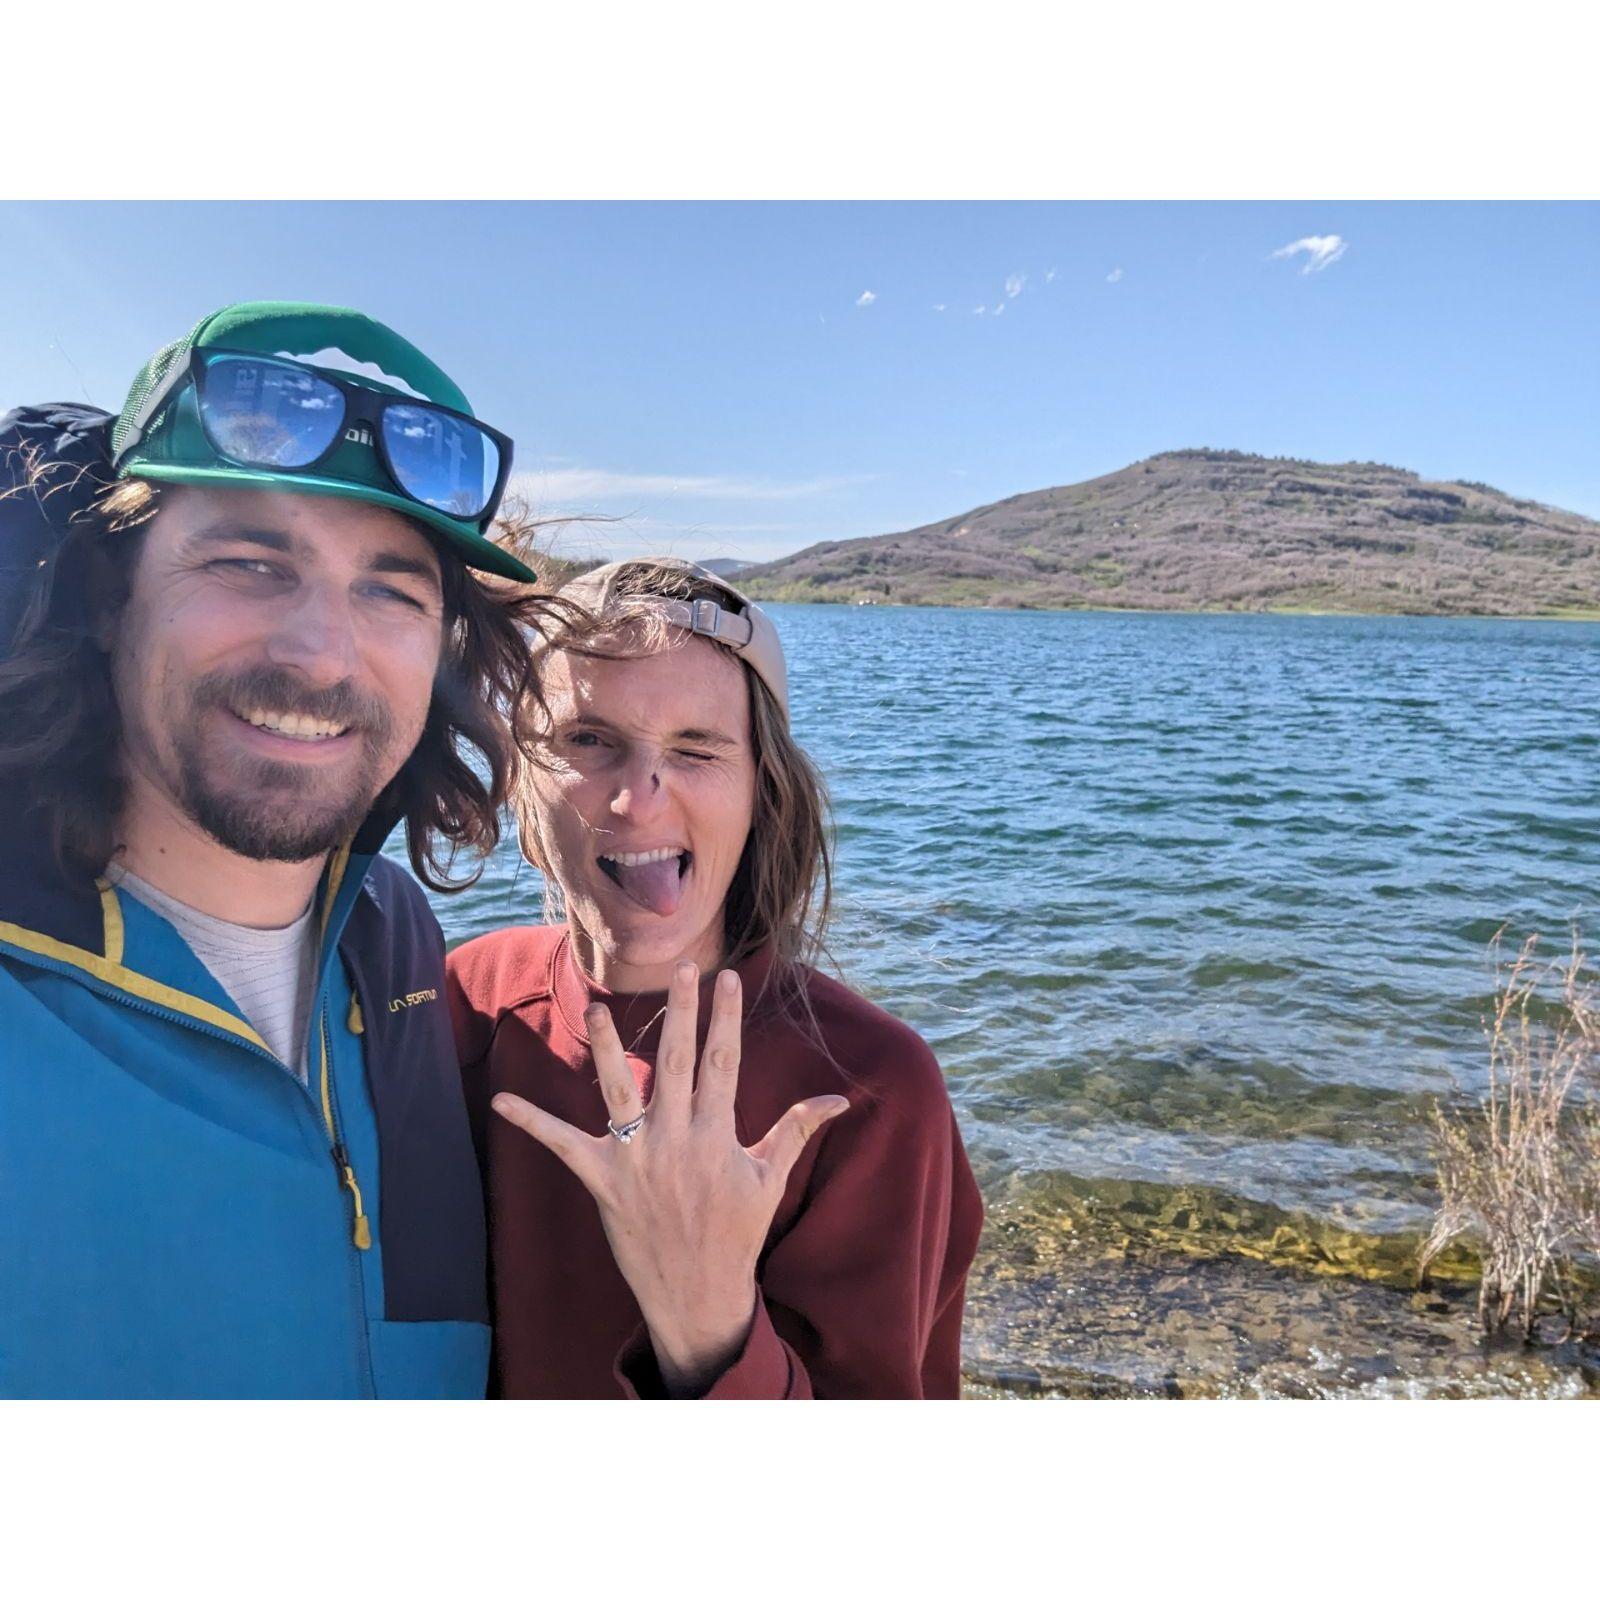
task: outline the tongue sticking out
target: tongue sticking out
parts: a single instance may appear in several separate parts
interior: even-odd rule
[[[682,877],[680,873],[680,857],[674,856],[665,860],[630,866],[613,862],[613,874],[620,887],[634,901],[661,916],[671,915],[679,906],[682,896]]]

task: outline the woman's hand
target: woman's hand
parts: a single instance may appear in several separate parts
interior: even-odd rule
[[[726,969],[717,978],[706,1045],[696,1087],[694,1062],[698,1001],[698,970],[686,961],[676,968],[663,1025],[652,1097],[644,1126],[625,1144],[609,1133],[596,1139],[513,1094],[501,1093],[492,1102],[494,1110],[546,1146],[583,1182],[596,1201],[614,1256],[644,1315],[664,1383],[673,1396],[705,1392],[737,1355],[746,1339],[755,1309],[756,1263],[791,1169],[812,1133],[850,1104],[840,1095],[819,1096],[794,1106],[749,1150],[739,1145],[733,1117],[741,1048],[741,991],[737,973]],[[611,1016],[602,1004],[585,1014],[599,1079],[613,1127],[621,1127],[646,1114]]]

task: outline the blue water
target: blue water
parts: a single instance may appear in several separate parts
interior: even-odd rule
[[[1554,953],[1576,923],[1600,936],[1600,625],[1461,620],[1061,613],[775,605],[790,661],[794,725],[830,782],[838,820],[837,916],[832,945],[847,979],[910,1022],[932,1043],[945,1069],[991,1211],[995,1285],[1024,1285],[1045,1239],[1083,1229],[1085,1213],[1115,1220],[1123,1245],[1139,1246],[1166,1194],[1204,1196],[1225,1217],[1219,1243],[1197,1242],[1186,1259],[1261,1252],[1259,1295],[1296,1294],[1294,1272],[1274,1264],[1265,1234],[1325,1226],[1363,1238],[1398,1238],[1425,1226],[1431,1201],[1424,1113],[1431,1098],[1482,1077],[1481,1014],[1495,982],[1487,943],[1502,924],[1544,934]],[[537,913],[538,880],[511,842],[477,891],[437,905],[452,939]],[[1052,1302],[1027,1324],[1025,1365],[1048,1374],[1086,1337]],[[1009,1324],[989,1343],[1017,1366],[1017,1337]]]

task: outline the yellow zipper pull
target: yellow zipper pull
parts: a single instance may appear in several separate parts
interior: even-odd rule
[[[364,1212],[361,1193],[351,1166],[347,1163],[343,1169],[343,1181],[352,1194],[354,1207],[353,1238],[357,1249],[368,1250],[371,1244],[371,1234],[369,1222]]]
[[[343,1185],[351,1192],[354,1208],[352,1235],[355,1246],[362,1251],[371,1247],[371,1231],[369,1221],[364,1211],[362,1196],[353,1168],[342,1146],[334,1146],[334,1157]]]

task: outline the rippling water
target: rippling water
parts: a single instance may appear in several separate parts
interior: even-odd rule
[[[1211,1393],[1562,1392],[1586,1381],[1579,1353],[1533,1358],[1478,1348],[1459,1288],[1413,1296],[1404,1286],[1431,1200],[1422,1116],[1431,1097],[1481,1079],[1481,1014],[1495,982],[1486,944],[1503,922],[1563,942],[1576,921],[1600,942],[1600,626],[1467,620],[1049,613],[773,606],[790,657],[795,728],[830,780],[839,823],[837,954],[847,979],[921,1030],[943,1062],[992,1214],[969,1315],[968,1371],[980,1392]],[[477,892],[438,907],[455,940],[534,912],[538,878],[507,850]]]

